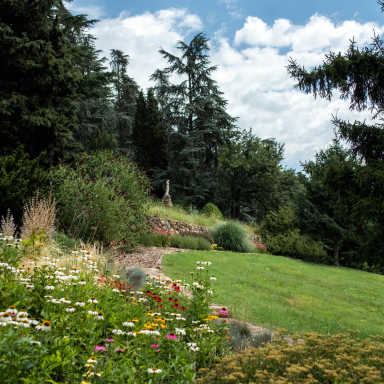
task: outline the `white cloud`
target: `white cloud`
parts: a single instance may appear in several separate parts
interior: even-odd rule
[[[90,32],[98,39],[96,43],[98,49],[102,49],[105,56],[109,58],[110,49],[119,49],[130,56],[130,64],[128,68],[128,74],[134,78],[141,87],[145,89],[155,84],[149,82],[150,75],[157,69],[167,67],[167,61],[157,52],[161,47],[167,51],[176,54],[175,46],[177,41],[184,40],[187,34],[194,31],[200,32],[202,25],[202,21],[197,15],[188,13],[186,9],[179,9],[171,8],[164,10],[160,10],[153,14],[148,12],[140,15],[128,16],[122,13],[117,19],[105,19],[99,22]]]
[[[77,14],[84,14],[88,15],[90,19],[100,19],[105,13],[103,9],[99,6],[91,5],[84,5],[86,6],[81,5],[78,1],[74,1],[67,4],[66,5],[67,9],[69,9],[72,13]]]
[[[213,75],[228,102],[228,112],[233,116],[239,116],[238,127],[245,129],[253,126],[253,132],[264,138],[275,137],[278,142],[285,143],[286,164],[300,169],[299,162],[313,158],[316,150],[329,144],[333,137],[332,114],[339,108],[339,118],[350,120],[369,118],[370,114],[349,111],[349,101],[340,100],[336,91],[331,102],[305,94],[293,88],[295,82],[287,73],[286,67],[290,56],[308,68],[322,63],[326,54],[331,50],[345,52],[348,48],[350,39],[354,36],[359,48],[370,44],[374,28],[377,33],[383,33],[384,27],[374,23],[360,23],[356,21],[345,21],[336,25],[326,17],[316,14],[310,18],[305,25],[294,25],[291,21],[284,19],[277,20],[270,26],[257,17],[249,16],[241,29],[236,32],[233,42],[225,37],[225,26],[216,32],[212,41],[210,55],[212,65],[218,65],[218,71]],[[153,85],[149,80],[149,76],[158,68],[162,69],[168,65],[158,52],[160,47],[176,55],[180,53],[175,47],[177,40],[189,42],[191,37],[187,34],[201,32],[203,24],[200,18],[184,9],[171,8],[153,13],[131,15],[121,14],[117,19],[104,19],[90,32],[99,39],[96,44],[108,57],[110,48],[119,49],[130,56],[128,72],[143,89]],[[180,82],[175,75],[174,82]]]
[[[305,25],[293,25],[289,20],[283,19],[276,20],[273,25],[269,26],[259,18],[248,16],[242,29],[236,32],[233,46],[225,37],[217,36],[218,47],[211,57],[213,63],[218,65],[219,69],[214,76],[228,100],[228,112],[233,116],[239,116],[238,125],[242,128],[253,127],[253,132],[264,138],[275,137],[278,142],[285,143],[286,164],[300,169],[299,162],[313,158],[316,150],[329,144],[334,135],[331,120],[337,109],[340,118],[352,121],[357,119],[370,121],[370,112],[360,113],[349,111],[349,101],[339,100],[339,93],[335,91],[331,102],[305,94],[293,88],[295,82],[287,73],[288,58],[291,57],[307,68],[322,64],[326,53],[333,51],[345,53],[348,48],[350,39],[354,36],[359,48],[371,44],[374,28],[377,33],[383,33],[384,27],[373,23],[362,24],[355,21],[344,21],[336,26],[331,20],[319,15],[313,15]],[[282,47],[285,53],[279,53]]]

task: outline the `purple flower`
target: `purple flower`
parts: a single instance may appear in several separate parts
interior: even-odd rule
[[[152,344],[151,347],[154,348],[159,348],[159,345],[157,344]]]
[[[166,335],[166,338],[169,339],[177,339],[177,336],[172,332],[168,335]]]
[[[226,309],[222,309],[218,312],[219,316],[221,316],[219,315],[226,317],[230,316],[229,315],[229,313]]]
[[[95,351],[106,351],[105,347],[101,345],[97,345],[93,348],[94,350]]]
[[[115,341],[113,338],[108,338],[107,337],[106,342],[111,343]]]

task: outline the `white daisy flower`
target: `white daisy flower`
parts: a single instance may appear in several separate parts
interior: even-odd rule
[[[202,270],[205,268],[201,266],[199,266],[195,268],[198,270]]]
[[[33,340],[32,339],[31,344],[40,345],[42,344],[40,343],[42,342]]]
[[[85,306],[85,304],[82,300],[78,300],[74,305],[77,306],[81,306],[79,307]]]
[[[83,279],[82,278],[80,282],[79,280],[79,284],[81,285],[85,285],[86,283],[87,282]]]
[[[186,335],[186,333],[185,329],[181,329],[177,328],[175,330],[175,334],[178,335]]]
[[[127,321],[123,323],[123,326],[129,327],[133,327],[136,325],[134,323],[130,321]]]
[[[117,274],[115,274],[111,277],[118,278],[119,278],[121,277]]]
[[[45,285],[45,289],[48,290],[53,290],[56,288],[50,284],[49,283],[46,287]]]
[[[211,278],[210,276],[210,280],[214,281],[218,279],[213,275]]]
[[[118,335],[123,334],[125,333],[118,328],[116,328],[111,332]]]
[[[95,297],[91,297],[87,302],[89,303],[93,303],[97,304],[98,302]]]
[[[103,320],[104,318],[103,314],[100,310],[100,312],[98,312],[98,320]]]
[[[26,288],[31,289],[35,288],[33,287],[35,286],[31,283],[28,283],[26,286]]]
[[[120,290],[115,288],[111,290],[114,292],[120,292]]]
[[[91,315],[98,315],[98,312],[94,309],[91,310],[87,312],[87,313]]]
[[[50,331],[51,329],[51,322],[49,321],[44,321],[42,325],[41,326],[41,330],[44,331]]]
[[[96,364],[97,362],[96,357],[92,356],[88,361],[87,359],[87,363],[90,364]]]
[[[157,374],[162,373],[162,370],[155,367],[151,367],[153,368],[148,368],[147,372],[153,374]]]
[[[75,308],[71,306],[70,305],[67,309],[66,307],[66,312],[71,313],[75,312]]]

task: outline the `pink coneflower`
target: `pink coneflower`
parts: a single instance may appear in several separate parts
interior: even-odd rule
[[[107,337],[106,342],[111,343],[115,341],[113,338],[108,338]]]
[[[177,336],[172,332],[168,335],[166,335],[166,338],[171,339],[177,339]]]
[[[94,350],[95,351],[106,351],[105,347],[101,345],[97,345],[93,348]]]
[[[152,344],[151,347],[154,348],[159,348],[159,345],[157,344]]]
[[[221,316],[228,317],[229,315],[229,313],[226,307],[224,307],[218,312],[219,316]]]

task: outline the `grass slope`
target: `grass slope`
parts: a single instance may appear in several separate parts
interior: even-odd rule
[[[346,268],[318,265],[287,258],[260,254],[240,254],[229,252],[190,251],[186,253],[176,253],[163,256],[163,264],[166,274],[173,278],[181,278],[191,282],[189,271],[193,271],[198,260],[210,261],[209,274],[214,274],[218,278],[214,285],[215,295],[214,302],[228,306],[233,316],[270,329],[285,328],[291,333],[313,331],[325,334],[345,333],[348,329],[361,330],[360,338],[366,338],[370,335],[384,335],[384,276]]]

